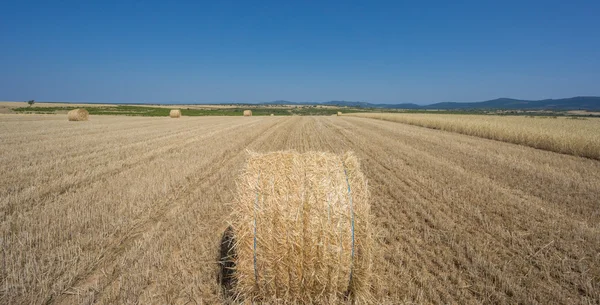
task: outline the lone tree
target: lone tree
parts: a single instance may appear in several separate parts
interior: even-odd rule
[[[32,105],[36,102],[34,100],[30,100],[26,102],[29,104],[29,107],[34,106]]]

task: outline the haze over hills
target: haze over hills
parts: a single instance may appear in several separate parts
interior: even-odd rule
[[[40,103],[93,104],[134,105],[298,105],[352,107],[365,108],[400,109],[425,110],[473,110],[477,109],[488,110],[575,110],[600,111],[600,97],[596,96],[581,96],[569,98],[536,100],[526,100],[507,98],[500,98],[486,101],[476,102],[446,102],[434,103],[426,105],[420,105],[413,103],[385,104],[386,103],[373,103],[358,101],[338,101],[316,102],[295,102],[284,100],[258,103],[246,102],[224,102],[220,103],[208,102],[195,102],[190,103],[173,101],[153,104],[149,103],[143,103],[127,102],[123,103],[103,102],[76,102],[54,101],[37,101]]]
[[[371,108],[404,109],[442,109],[446,110],[455,109],[459,109],[463,110],[470,109],[492,109],[525,110],[600,110],[600,97],[588,96],[586,96],[558,99],[530,100],[525,100],[506,98],[501,98],[479,102],[444,102],[425,105],[419,105],[412,103],[390,104],[379,104],[355,101],[331,101],[320,103],[299,103],[281,100],[279,101],[261,103],[265,105],[322,105],[354,107]]]

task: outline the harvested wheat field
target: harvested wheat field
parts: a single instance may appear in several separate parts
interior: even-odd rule
[[[239,178],[252,154],[292,150],[301,153],[317,151],[342,155],[353,150],[368,185],[374,237],[371,294],[375,304],[453,303],[596,304],[600,302],[600,161],[505,142],[388,121],[354,117],[189,117],[185,119],[97,116],[85,124],[74,124],[57,115],[0,115],[0,304],[222,304],[224,300],[218,280],[217,258],[221,236],[231,221]]]

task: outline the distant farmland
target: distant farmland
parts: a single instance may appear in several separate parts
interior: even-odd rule
[[[0,304],[149,304],[218,304],[224,302],[217,281],[216,257],[221,234],[226,228],[238,176],[248,157],[246,150],[265,152],[292,149],[298,151],[356,152],[368,182],[377,241],[374,271],[378,278],[371,285],[377,304],[447,303],[599,304],[600,298],[600,161],[510,143],[459,133],[471,133],[434,126],[392,118],[394,122],[353,116],[197,117],[168,118],[168,108],[164,117],[129,117],[91,114],[89,122],[68,122],[66,115],[30,115],[0,114],[0,261]],[[567,143],[573,139],[598,139],[597,121],[530,118],[494,120],[503,131],[544,139],[557,135]],[[484,124],[477,116],[454,117],[418,115],[415,120],[456,126]]]
[[[9,108],[11,112],[25,114],[61,114],[77,108],[84,108],[88,110],[91,115],[114,115],[137,116],[163,117],[168,116],[171,109],[180,109],[183,116],[243,116],[243,111],[247,109],[251,109],[254,116],[266,116],[275,115],[279,116],[302,115],[334,115],[339,111],[340,107],[307,105],[114,105],[106,104],[102,105],[94,104],[82,104],[38,103],[32,107],[28,107],[25,103],[13,102],[3,102],[0,106],[4,108]],[[350,112],[365,111],[364,109],[352,108],[344,108],[344,112]]]

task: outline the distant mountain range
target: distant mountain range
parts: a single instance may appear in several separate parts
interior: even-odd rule
[[[577,97],[558,99],[532,100],[523,100],[507,98],[501,98],[479,102],[444,102],[425,105],[419,105],[412,103],[390,104],[375,104],[366,102],[346,101],[331,101],[320,103],[297,103],[283,100],[263,103],[265,105],[324,105],[346,107],[377,108],[398,109],[419,109],[426,110],[431,109],[454,110],[483,109],[525,110],[600,110],[600,97],[590,97]]]

